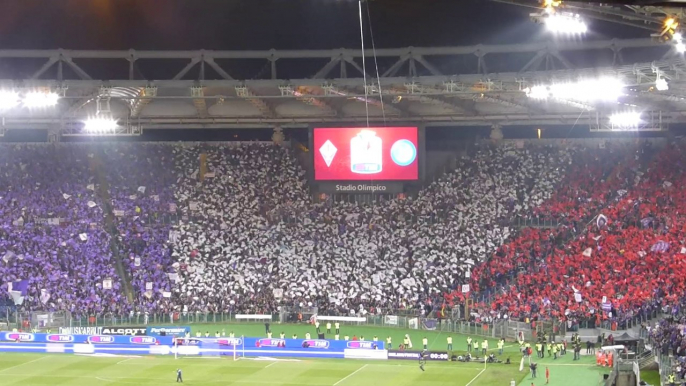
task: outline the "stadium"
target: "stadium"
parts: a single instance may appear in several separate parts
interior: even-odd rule
[[[684,9],[677,2],[595,2],[559,0],[307,1],[289,3],[267,0],[259,7],[244,1],[94,1],[27,2],[0,6],[0,206],[0,385],[153,385],[328,386],[435,385],[488,386],[683,385],[686,378],[686,296],[686,194],[686,141]]]

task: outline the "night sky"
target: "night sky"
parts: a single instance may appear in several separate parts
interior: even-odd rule
[[[348,0],[49,0],[0,0],[0,47],[19,49],[37,48],[94,49],[220,49],[235,50],[258,49],[306,49],[355,48],[360,46],[358,2]],[[528,20],[529,9],[481,0],[371,0],[368,4],[376,47],[468,45],[482,43],[518,43],[549,38],[542,33],[542,27]],[[627,27],[597,23],[592,26],[594,32],[587,39],[645,37],[647,32]]]
[[[360,48],[358,2],[348,0],[42,0],[0,0],[0,49],[110,49],[169,50],[224,49],[228,50]],[[485,0],[371,0],[364,8],[366,46],[371,47],[371,31],[377,48],[416,46],[439,46],[483,44],[508,44],[547,40],[551,37],[543,32],[543,27],[528,20],[531,9],[496,3]],[[635,38],[648,36],[648,32],[634,28],[592,21],[591,32],[583,39]],[[534,130],[526,130],[525,136],[533,136]],[[562,136],[566,136],[570,129],[561,129]]]

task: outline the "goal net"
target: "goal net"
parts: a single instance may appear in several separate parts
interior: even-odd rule
[[[192,338],[178,337],[174,339],[174,344],[172,351],[176,359],[185,358],[194,358],[217,359],[224,357],[228,357],[237,360],[245,356],[244,337],[232,338],[223,337],[217,338]]]

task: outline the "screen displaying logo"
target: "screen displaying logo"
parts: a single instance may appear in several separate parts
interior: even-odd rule
[[[89,336],[87,340],[91,343],[106,344],[114,343],[115,339],[114,336],[103,336],[98,335],[94,336]]]
[[[131,343],[136,344],[143,344],[152,345],[156,343],[157,341],[155,337],[143,336],[134,336],[129,339]]]
[[[34,341],[34,335],[30,333],[6,333],[5,336],[5,340],[13,341],[17,341],[28,342]]]
[[[71,335],[54,334],[52,335],[47,335],[45,339],[49,342],[66,343],[74,341],[74,337]]]
[[[382,181],[410,181],[418,179],[418,129],[414,127],[377,127],[373,128],[313,128],[313,147],[315,174],[315,181],[359,181],[372,179]]]

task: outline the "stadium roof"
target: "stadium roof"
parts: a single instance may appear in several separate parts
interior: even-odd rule
[[[173,128],[304,127],[314,124],[366,124],[368,106],[371,122],[388,122],[437,126],[479,126],[597,124],[618,111],[638,109],[651,117],[649,126],[653,128],[686,121],[686,84],[680,79],[686,69],[684,58],[675,52],[672,45],[648,39],[616,40],[580,41],[452,47],[414,47],[375,50],[376,58],[383,69],[377,82],[374,51],[366,50],[366,89],[362,69],[362,52],[358,49],[267,51],[133,51],[0,50],[0,59],[21,68],[21,79],[0,80],[0,90],[34,90],[49,89],[64,95],[57,106],[44,109],[12,108],[1,113],[4,129],[43,128],[60,131],[65,134],[77,133],[82,120],[101,114],[112,114],[127,128],[119,134],[134,134],[143,129]],[[626,85],[625,94],[613,102],[582,102],[557,98],[544,100],[528,98],[527,92],[531,87],[601,77],[619,78]],[[258,77],[246,79],[230,70],[236,62],[263,70]],[[298,74],[298,79],[281,79],[278,72],[283,66],[289,74]],[[655,88],[658,77],[668,82],[669,89],[660,91]],[[154,70],[178,66],[173,74]]]

